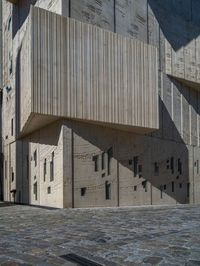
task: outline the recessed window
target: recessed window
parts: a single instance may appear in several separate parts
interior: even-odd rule
[[[35,182],[33,186],[33,193],[35,197],[35,200],[37,200],[37,182]]]
[[[14,172],[12,170],[11,179],[13,183],[14,180]]]
[[[146,180],[142,182],[142,185],[145,190],[146,193],[147,191],[147,181]]]
[[[5,176],[4,174],[6,180],[7,178],[7,160],[5,160],[5,167],[4,172],[5,170]]]
[[[172,183],[172,192],[174,192],[174,182],[172,181],[171,185]]]
[[[81,196],[85,196],[87,188],[86,187],[82,187],[81,190]]]
[[[12,17],[10,17],[8,21],[8,31],[12,30],[11,29]]]
[[[134,191],[137,191],[137,186],[134,186]]]
[[[111,198],[111,185],[107,180],[105,183],[105,196],[106,200],[110,200]]]
[[[164,184],[163,189],[166,190],[167,186],[165,185]]]
[[[51,156],[52,158],[51,157],[50,167],[50,181],[53,181],[54,179],[54,153],[53,151]]]
[[[170,160],[170,166],[171,172],[173,175],[174,171],[174,158],[172,156]]]
[[[51,189],[50,185],[47,189],[47,193],[50,194],[51,194]]]
[[[132,160],[130,160],[128,161],[129,165],[132,165]]]
[[[98,172],[99,168],[98,165],[99,157],[100,156],[96,155],[95,156],[94,155],[92,159],[94,163],[94,171],[97,172]]]
[[[13,133],[14,129],[13,131],[14,126],[14,122],[12,117],[11,122],[11,136],[13,136]]]
[[[47,167],[47,161],[45,157],[44,162],[44,167],[43,165],[44,169],[43,171],[44,171],[43,177],[44,181],[46,181]]]
[[[112,174],[111,173],[111,163],[113,155],[113,151],[112,147],[110,148],[109,148],[107,153],[108,155],[108,175]]]
[[[37,150],[35,150],[34,152],[34,156],[35,168],[37,165]]]

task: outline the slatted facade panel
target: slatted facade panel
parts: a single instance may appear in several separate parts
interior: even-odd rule
[[[184,40],[179,46],[175,48],[169,43],[167,39],[165,40],[166,56],[166,74],[170,75],[176,78],[180,79],[193,87],[198,88],[200,81],[200,62],[199,49],[200,45],[199,30],[195,25],[188,22],[183,21],[179,18],[179,26],[176,26],[174,32],[175,30],[174,36],[180,41],[179,35],[177,38],[177,32],[181,32],[176,29],[176,27],[180,28],[182,33],[182,37]],[[189,41],[186,39],[189,38]]]
[[[31,81],[32,87],[31,112],[37,114],[49,115],[105,123],[116,125],[135,127],[150,130],[158,128],[158,86],[157,75],[158,71],[157,62],[157,49],[140,41],[126,37],[121,36],[112,32],[49,12],[38,8],[32,7],[30,18],[31,25],[30,30],[26,34],[30,35],[32,40]]]

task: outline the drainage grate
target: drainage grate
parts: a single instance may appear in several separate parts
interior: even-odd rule
[[[68,261],[76,263],[81,266],[103,266],[100,264],[95,262],[83,257],[77,255],[72,253],[64,255],[62,255],[60,257]]]

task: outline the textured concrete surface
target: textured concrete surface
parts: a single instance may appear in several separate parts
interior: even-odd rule
[[[200,265],[200,206],[184,206],[168,207],[170,206],[156,207],[117,208],[99,209],[78,209],[74,210],[48,209],[37,208],[28,206],[17,206],[0,203],[0,265],[78,265],[58,257],[64,254],[73,253],[96,262],[103,265]]]

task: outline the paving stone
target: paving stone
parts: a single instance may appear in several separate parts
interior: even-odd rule
[[[0,216],[0,264],[5,266],[10,265],[61,265],[72,266],[77,265],[62,259],[59,256],[73,253],[97,262],[102,265],[114,266],[119,265],[125,266],[146,265],[173,266],[177,265],[184,266],[200,265],[200,206],[187,205],[183,206],[169,206],[126,208],[75,209],[73,210],[62,209],[58,210],[44,209],[29,206],[9,205],[1,205]]]

